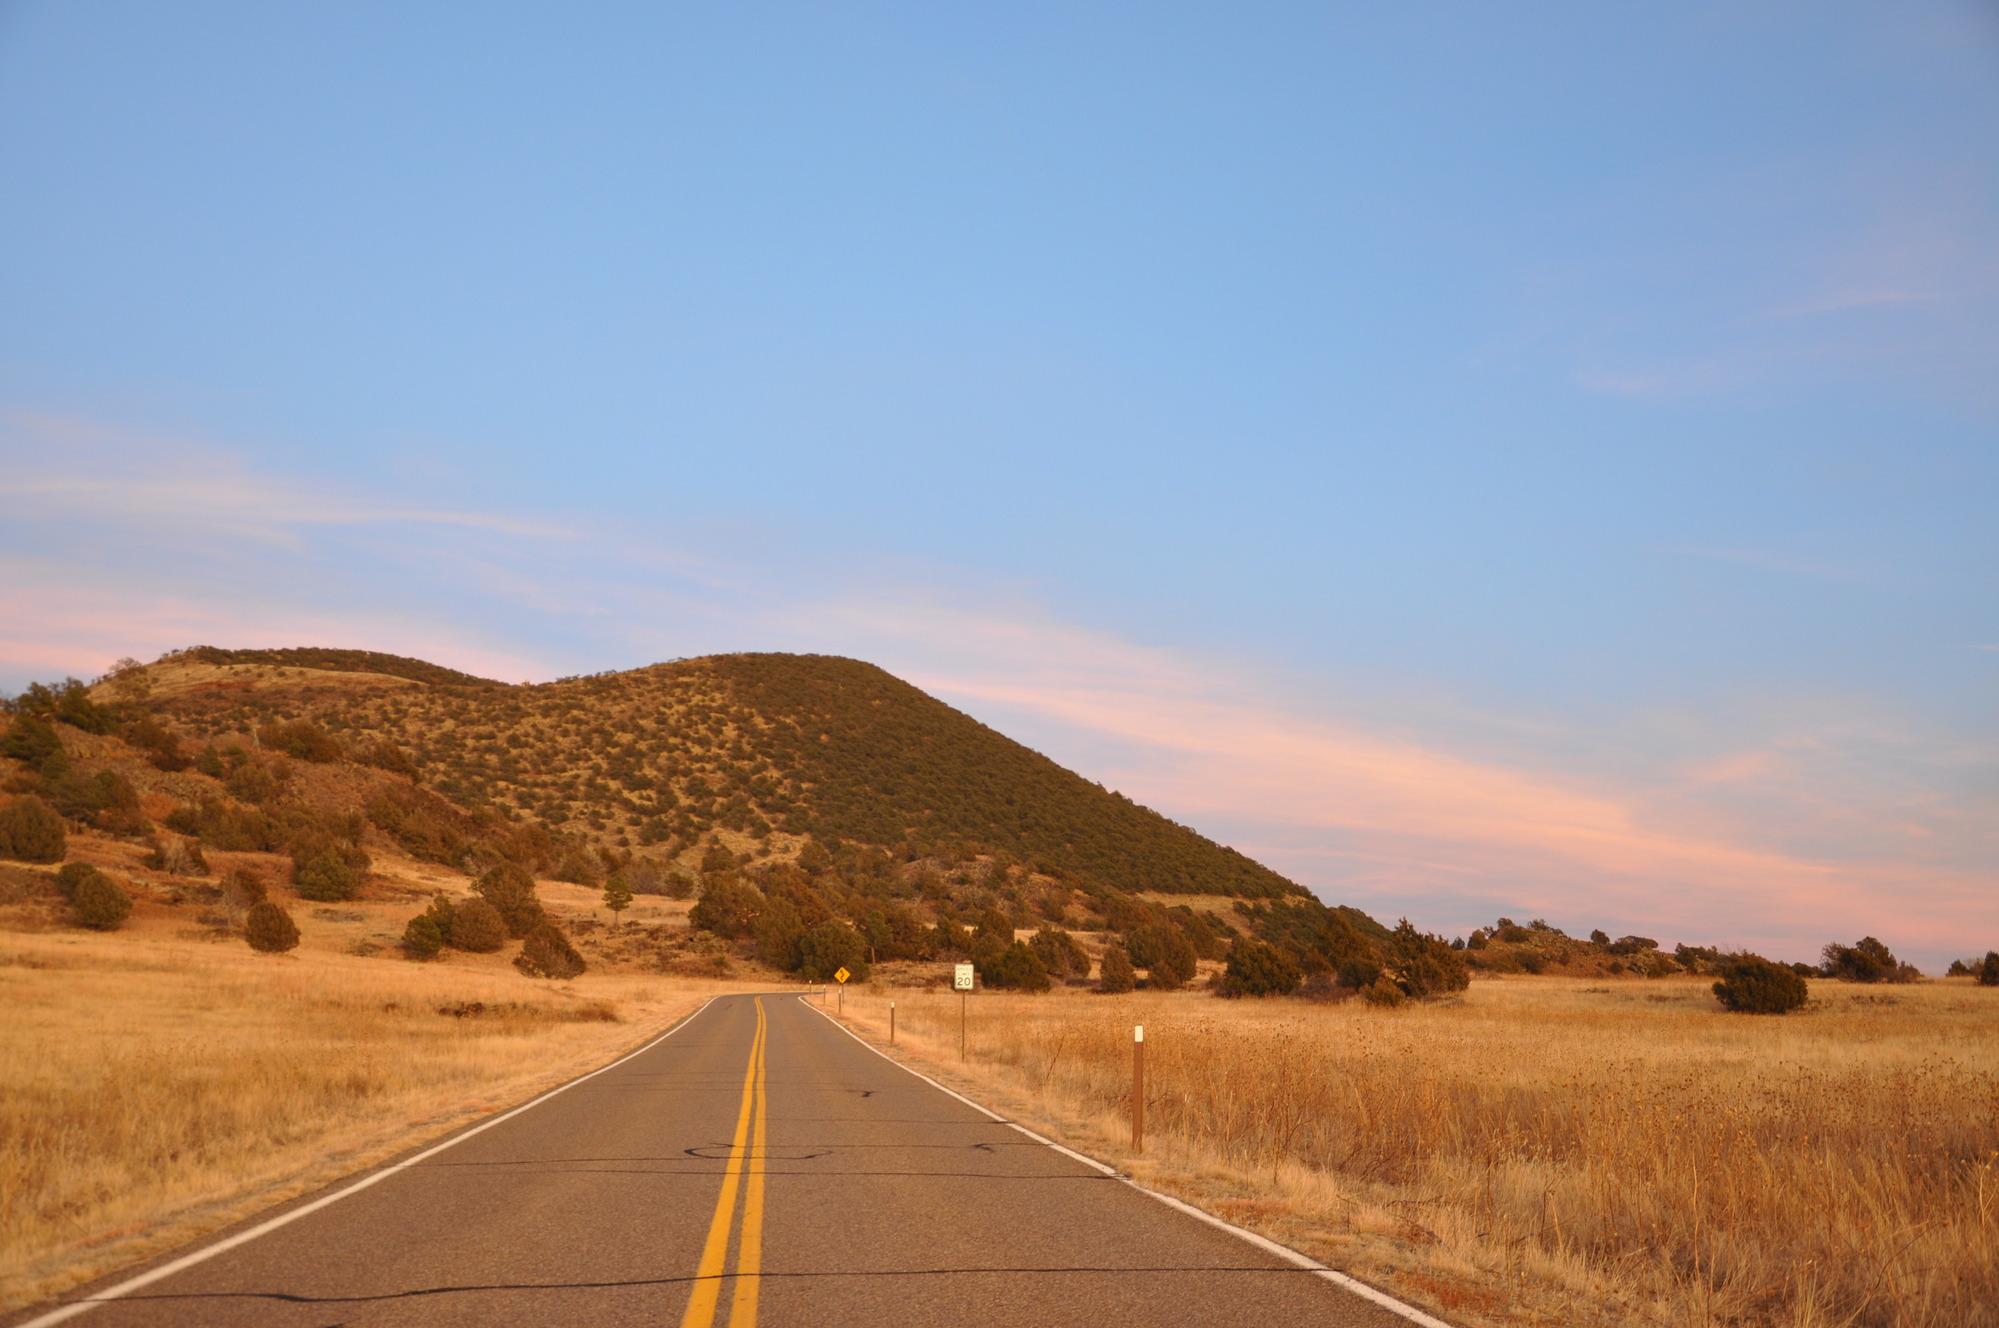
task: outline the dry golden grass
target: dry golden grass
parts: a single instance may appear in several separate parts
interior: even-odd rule
[[[1779,1019],[1721,1014],[1702,982],[1606,983],[1549,978],[1484,981],[1450,1003],[1401,1011],[1159,995],[973,996],[969,1064],[957,1065],[957,999],[949,994],[851,992],[848,1017],[879,1042],[888,998],[898,1001],[899,1053],[1138,1175],[1470,1324],[1962,1325],[1999,1323],[1999,994],[1952,982],[1877,991],[1817,982],[1807,1010]],[[1131,1024],[1148,1029],[1148,1150],[1141,1159],[1128,1153]]]
[[[308,944],[289,956],[260,956],[241,945],[171,938],[163,925],[141,934],[0,933],[0,1284],[0,1310],[41,1299],[113,1267],[176,1245],[569,1079],[657,1032],[719,987],[658,978],[592,974],[560,987],[523,978],[494,956],[425,965],[339,953],[328,945],[340,929],[304,918]],[[477,1014],[447,1012],[471,1001],[486,1007]]]

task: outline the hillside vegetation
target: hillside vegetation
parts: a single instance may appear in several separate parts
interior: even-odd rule
[[[315,718],[351,752],[385,741],[408,753],[421,781],[461,803],[619,847],[669,845],[676,852],[722,831],[730,842],[784,850],[783,836],[963,858],[1000,851],[1048,874],[1114,892],[1149,890],[1267,898],[1304,893],[1279,874],[1072,773],[870,664],[822,656],[729,655],[530,686],[500,686],[391,656],[324,650],[227,652],[205,649],[189,653],[206,661],[380,672],[436,685],[387,691],[318,688],[307,675],[293,684],[177,697],[172,715],[207,737],[253,732],[271,722]]]
[[[1366,990],[1382,1003],[1463,989],[1466,966],[1441,940],[1323,903],[1277,873],[1072,772],[869,664],[824,656],[727,655],[534,685],[507,686],[395,656],[331,649],[228,651],[201,647],[119,667],[96,684],[35,685],[11,702],[0,753],[19,764],[3,781],[28,861],[60,863],[62,825],[147,843],[146,867],[203,880],[214,854],[249,855],[228,869],[267,875],[270,857],[300,900],[328,904],[383,895],[378,858],[401,855],[463,874],[491,904],[519,896],[502,939],[481,907],[445,901],[410,919],[401,945],[416,959],[521,940],[520,963],[536,971],[590,961],[561,936],[537,934],[536,879],[600,888],[614,916],[640,894],[699,899],[687,916],[704,943],[662,934],[648,942],[665,972],[725,968],[728,956],[811,978],[883,964],[932,965],[970,957],[990,985],[1038,991],[1055,982],[1137,981],[1162,990],[1207,978],[1225,996]],[[194,888],[202,901],[255,896],[227,882]],[[285,940],[283,920],[266,917],[272,943]]]

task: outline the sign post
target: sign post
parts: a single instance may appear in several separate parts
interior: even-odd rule
[[[851,976],[850,972],[843,964],[833,976],[840,985],[837,999],[836,1014],[843,1016],[844,1004],[844,987]]]
[[[954,987],[961,996],[960,1061],[964,1061],[966,1052],[966,1029],[968,994],[973,988],[975,980],[974,966],[970,963],[961,962],[956,964],[954,974]]]
[[[1132,1148],[1134,1152],[1142,1152],[1144,1139],[1144,1031],[1142,1025],[1135,1025],[1134,1030],[1134,1046],[1132,1104]]]

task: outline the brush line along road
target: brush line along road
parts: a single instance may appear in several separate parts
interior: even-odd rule
[[[1397,1328],[1434,1321],[1146,1193],[1001,1121],[887,1059],[794,996],[717,998],[663,1039],[535,1103],[147,1270],[86,1289],[20,1324],[157,1325],[497,1325],[866,1325],[1226,1325]]]

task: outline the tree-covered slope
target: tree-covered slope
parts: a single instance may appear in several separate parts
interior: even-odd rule
[[[251,733],[274,720],[314,719],[355,750],[386,742],[410,754],[424,782],[460,802],[616,844],[683,851],[719,832],[781,850],[795,837],[960,858],[997,852],[1090,889],[1283,897],[1304,892],[1276,872],[1073,773],[870,664],[835,657],[768,654],[718,656],[531,686],[503,686],[389,656],[330,650],[215,652],[216,662],[279,663],[296,668],[388,672],[429,685],[384,691],[266,686],[176,697],[169,717],[198,731]]]

